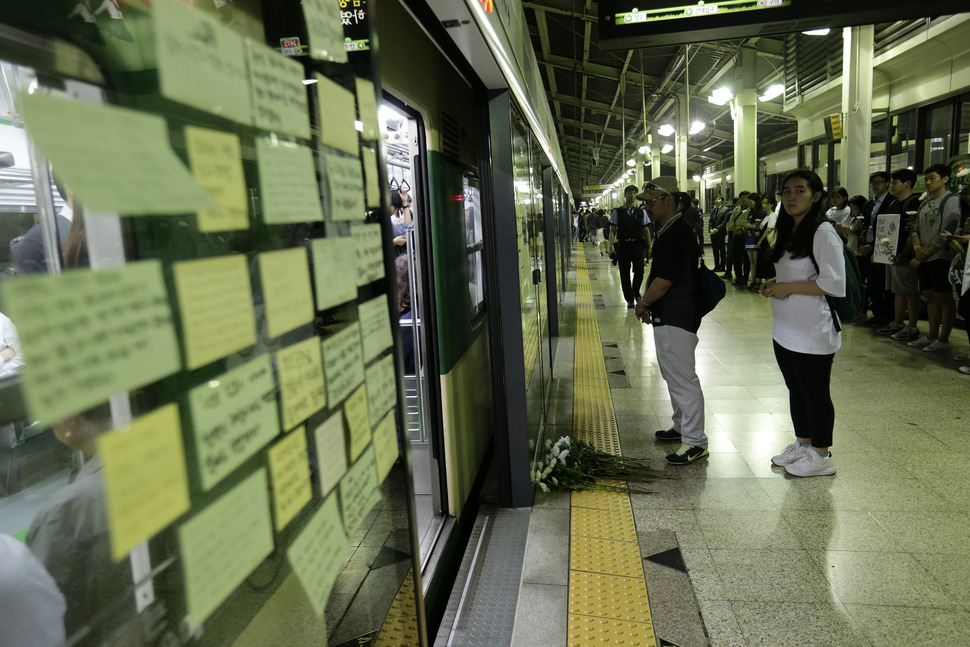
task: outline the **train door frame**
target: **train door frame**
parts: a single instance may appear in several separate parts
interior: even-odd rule
[[[415,353],[420,348],[424,354],[423,360],[426,371],[427,400],[422,413],[422,422],[427,428],[433,482],[432,489],[433,518],[437,521],[428,532],[419,536],[419,561],[422,573],[426,573],[433,560],[435,545],[445,532],[448,518],[453,516],[453,511],[448,510],[447,481],[445,470],[442,401],[438,368],[440,364],[436,318],[437,306],[433,283],[434,270],[431,239],[427,232],[431,231],[431,206],[427,164],[427,120],[419,109],[385,89],[382,96],[382,104],[388,104],[415,123],[417,146],[411,161],[411,169],[417,194],[415,220],[418,266],[415,283],[420,291],[417,302],[420,306],[420,325]],[[411,303],[416,303],[414,294]],[[412,306],[412,312],[419,311]]]

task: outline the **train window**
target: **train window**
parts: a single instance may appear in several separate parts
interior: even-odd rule
[[[950,151],[953,132],[953,124],[954,104],[949,102],[943,105],[926,110],[923,116],[923,157],[922,164],[924,168],[937,163],[946,163],[951,155]]]
[[[914,168],[916,164],[915,154],[916,148],[916,111],[912,110],[907,112],[894,115],[891,119],[889,144],[890,164],[891,169]]]
[[[960,117],[958,133],[958,145],[957,154],[963,155],[970,154],[970,95],[966,95],[958,100],[960,108]]]

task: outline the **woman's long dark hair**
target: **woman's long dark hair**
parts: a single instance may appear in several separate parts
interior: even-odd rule
[[[749,208],[749,215],[753,215],[756,220],[761,219],[761,212],[763,208],[763,200],[761,195],[757,193],[751,193],[746,197],[751,204]]]
[[[820,199],[813,203],[799,226],[796,230],[793,218],[787,213],[783,200],[776,225],[777,238],[775,243],[765,258],[771,262],[778,262],[784,254],[790,253],[792,258],[803,258],[811,254],[815,230],[826,220],[824,202]],[[793,178],[804,179],[812,195],[819,193],[824,193],[824,187],[819,175],[809,170],[796,170],[789,174],[782,184],[782,188]]]

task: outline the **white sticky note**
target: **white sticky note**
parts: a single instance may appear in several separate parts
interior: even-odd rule
[[[379,133],[378,124],[378,113],[375,89],[373,83],[367,79],[357,77],[355,81],[359,116],[363,126],[362,137],[367,140],[373,140],[377,139]]]
[[[368,367],[365,372],[365,379],[368,397],[369,425],[374,426],[394,405],[397,398],[397,382],[394,367],[393,356],[387,355]]]
[[[357,257],[357,286],[363,286],[384,277],[383,242],[380,224],[353,224],[350,229]]]
[[[353,157],[347,157],[329,153],[322,153],[321,160],[325,184],[327,188],[327,197],[330,218],[335,221],[362,221],[366,215],[364,185],[360,159]]]
[[[357,264],[357,252],[354,239],[349,237],[334,237],[322,239],[312,239],[311,244],[315,289],[316,309],[322,311],[356,299],[358,279]]]
[[[363,342],[363,351],[364,363],[369,362],[392,344],[392,338],[388,306],[388,300],[387,295],[381,295],[359,305],[358,310],[358,315],[360,326],[360,332]]]
[[[349,325],[339,332],[328,337],[322,343],[324,369],[329,403],[332,408],[342,401],[359,385],[364,381],[364,363],[362,357],[363,350],[359,326],[357,322]]]
[[[310,125],[306,85],[302,82],[305,75],[302,64],[261,43],[247,39],[246,45],[248,57],[253,116],[253,123],[259,128],[275,132],[287,133],[306,139],[310,138]]]
[[[345,530],[349,533],[354,533],[358,528],[361,522],[381,499],[378,482],[374,450],[373,446],[369,446],[342,478],[339,488],[341,508]]]
[[[256,141],[256,147],[259,170],[260,204],[264,221],[268,224],[303,223],[323,220],[323,213],[311,149],[296,144],[259,137]]]
[[[310,54],[313,59],[327,60],[340,63],[347,62],[347,55],[344,46],[344,32],[338,4],[334,1],[326,0],[303,0],[302,5],[310,44]]]
[[[375,150],[365,146],[362,149],[362,158],[364,169],[365,185],[366,205],[370,207],[380,207],[382,195],[380,179],[377,162],[377,155]]]
[[[338,410],[314,430],[315,443],[321,490],[321,495],[325,497],[338,483],[347,470],[346,445],[342,410]]]
[[[399,455],[399,449],[394,414],[387,414],[373,430],[373,443],[375,451],[375,459],[379,482],[383,482],[395,463]]]

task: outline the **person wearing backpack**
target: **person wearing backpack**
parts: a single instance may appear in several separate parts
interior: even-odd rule
[[[783,203],[777,222],[777,239],[767,255],[776,268],[776,279],[762,285],[761,293],[772,300],[773,325],[772,334],[775,356],[790,394],[790,409],[796,440],[771,459],[774,465],[784,467],[789,474],[802,477],[833,475],[836,470],[831,451],[835,412],[830,393],[831,371],[835,353],[842,346],[841,326],[827,297],[846,297],[846,262],[844,246],[834,227],[828,224],[822,199],[824,188],[819,175],[807,170],[797,170],[788,175],[783,184]]]

